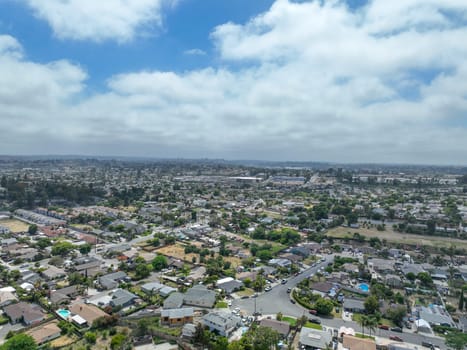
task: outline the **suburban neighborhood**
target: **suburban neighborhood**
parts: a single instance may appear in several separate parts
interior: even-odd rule
[[[99,160],[67,160],[45,161],[0,159],[0,339],[4,343],[25,337],[43,349],[353,349],[464,349],[467,341],[467,176],[456,168],[340,167],[318,164],[307,167],[276,167],[204,162],[134,162]]]

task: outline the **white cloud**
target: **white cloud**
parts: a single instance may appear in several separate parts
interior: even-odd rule
[[[27,115],[29,129],[51,140],[37,147],[42,153],[57,150],[53,145],[60,142],[60,153],[108,154],[312,160],[438,163],[464,163],[467,146],[466,102],[467,47],[460,44],[467,35],[467,27],[459,24],[455,16],[465,14],[461,2],[447,1],[437,5],[434,1],[407,1],[414,9],[428,2],[430,11],[407,11],[409,17],[396,24],[402,8],[384,13],[385,0],[377,0],[355,12],[337,1],[295,3],[279,0],[269,10],[244,24],[224,24],[214,29],[212,37],[221,57],[222,67],[182,72],[141,71],[113,76],[108,80],[107,91],[76,100],[86,76],[82,69],[65,61],[42,65],[0,52],[0,87],[7,87],[0,91],[0,110],[11,121]],[[431,15],[443,9],[456,12],[454,17],[444,16],[442,25]],[[4,47],[15,47],[15,41],[8,38]],[[15,151],[13,140],[2,149]],[[392,29],[383,23],[394,23]]]
[[[162,23],[162,11],[164,6],[173,6],[177,0],[138,0],[134,1],[124,0],[22,0],[33,9],[37,17],[47,21],[57,37],[62,39],[87,40],[98,42],[105,40],[115,40],[119,42],[129,41],[146,30],[159,28]]]
[[[22,57],[22,48],[18,41],[14,38],[8,35],[0,35],[0,55],[11,56],[18,58]]]
[[[195,49],[191,49],[184,51],[184,54],[189,55],[202,56],[206,55],[206,52],[200,49],[196,48]]]

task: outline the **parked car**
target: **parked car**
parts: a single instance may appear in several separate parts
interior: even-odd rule
[[[396,335],[390,335],[389,338],[391,340],[402,342],[403,342],[403,339]]]
[[[267,292],[271,290],[273,288],[270,286],[266,286],[264,290]]]
[[[296,301],[294,299],[290,299],[291,303],[296,304]]]
[[[390,331],[401,333],[403,332],[402,328],[398,327],[393,327],[389,329],[392,330]]]
[[[287,279],[282,279],[281,284],[286,284],[287,283]]]
[[[317,311],[313,309],[312,309],[308,311],[310,312],[309,313],[313,315],[317,315]]]
[[[389,326],[381,324],[377,326],[379,327],[377,328],[385,330],[389,330]]]
[[[290,287],[287,289],[287,293],[290,293],[291,292],[291,288]]]
[[[421,345],[424,347],[428,348],[432,350],[435,348],[434,344],[430,342],[424,341],[422,341]]]
[[[321,320],[316,318],[313,318],[308,321],[315,324],[321,324]]]

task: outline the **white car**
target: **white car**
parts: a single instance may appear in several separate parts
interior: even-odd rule
[[[232,302],[230,299],[227,303],[229,307],[232,306]]]

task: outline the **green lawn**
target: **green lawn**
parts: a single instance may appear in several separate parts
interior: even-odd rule
[[[369,339],[375,340],[375,337],[367,335],[367,334],[364,335],[360,333],[356,333],[355,336],[355,337],[364,339],[368,338]]]
[[[227,302],[223,301],[220,301],[216,303],[215,308],[228,308],[228,306]]]
[[[310,323],[312,322],[308,322],[303,326],[305,327],[314,329],[321,330],[323,329],[321,325],[320,324]]]
[[[291,325],[289,326],[295,327],[297,323],[297,319],[296,318],[288,317],[284,316],[283,318],[282,316],[282,321],[288,322]]]
[[[236,292],[237,295],[242,296],[252,296],[255,292],[251,289],[247,288],[244,290]]]

